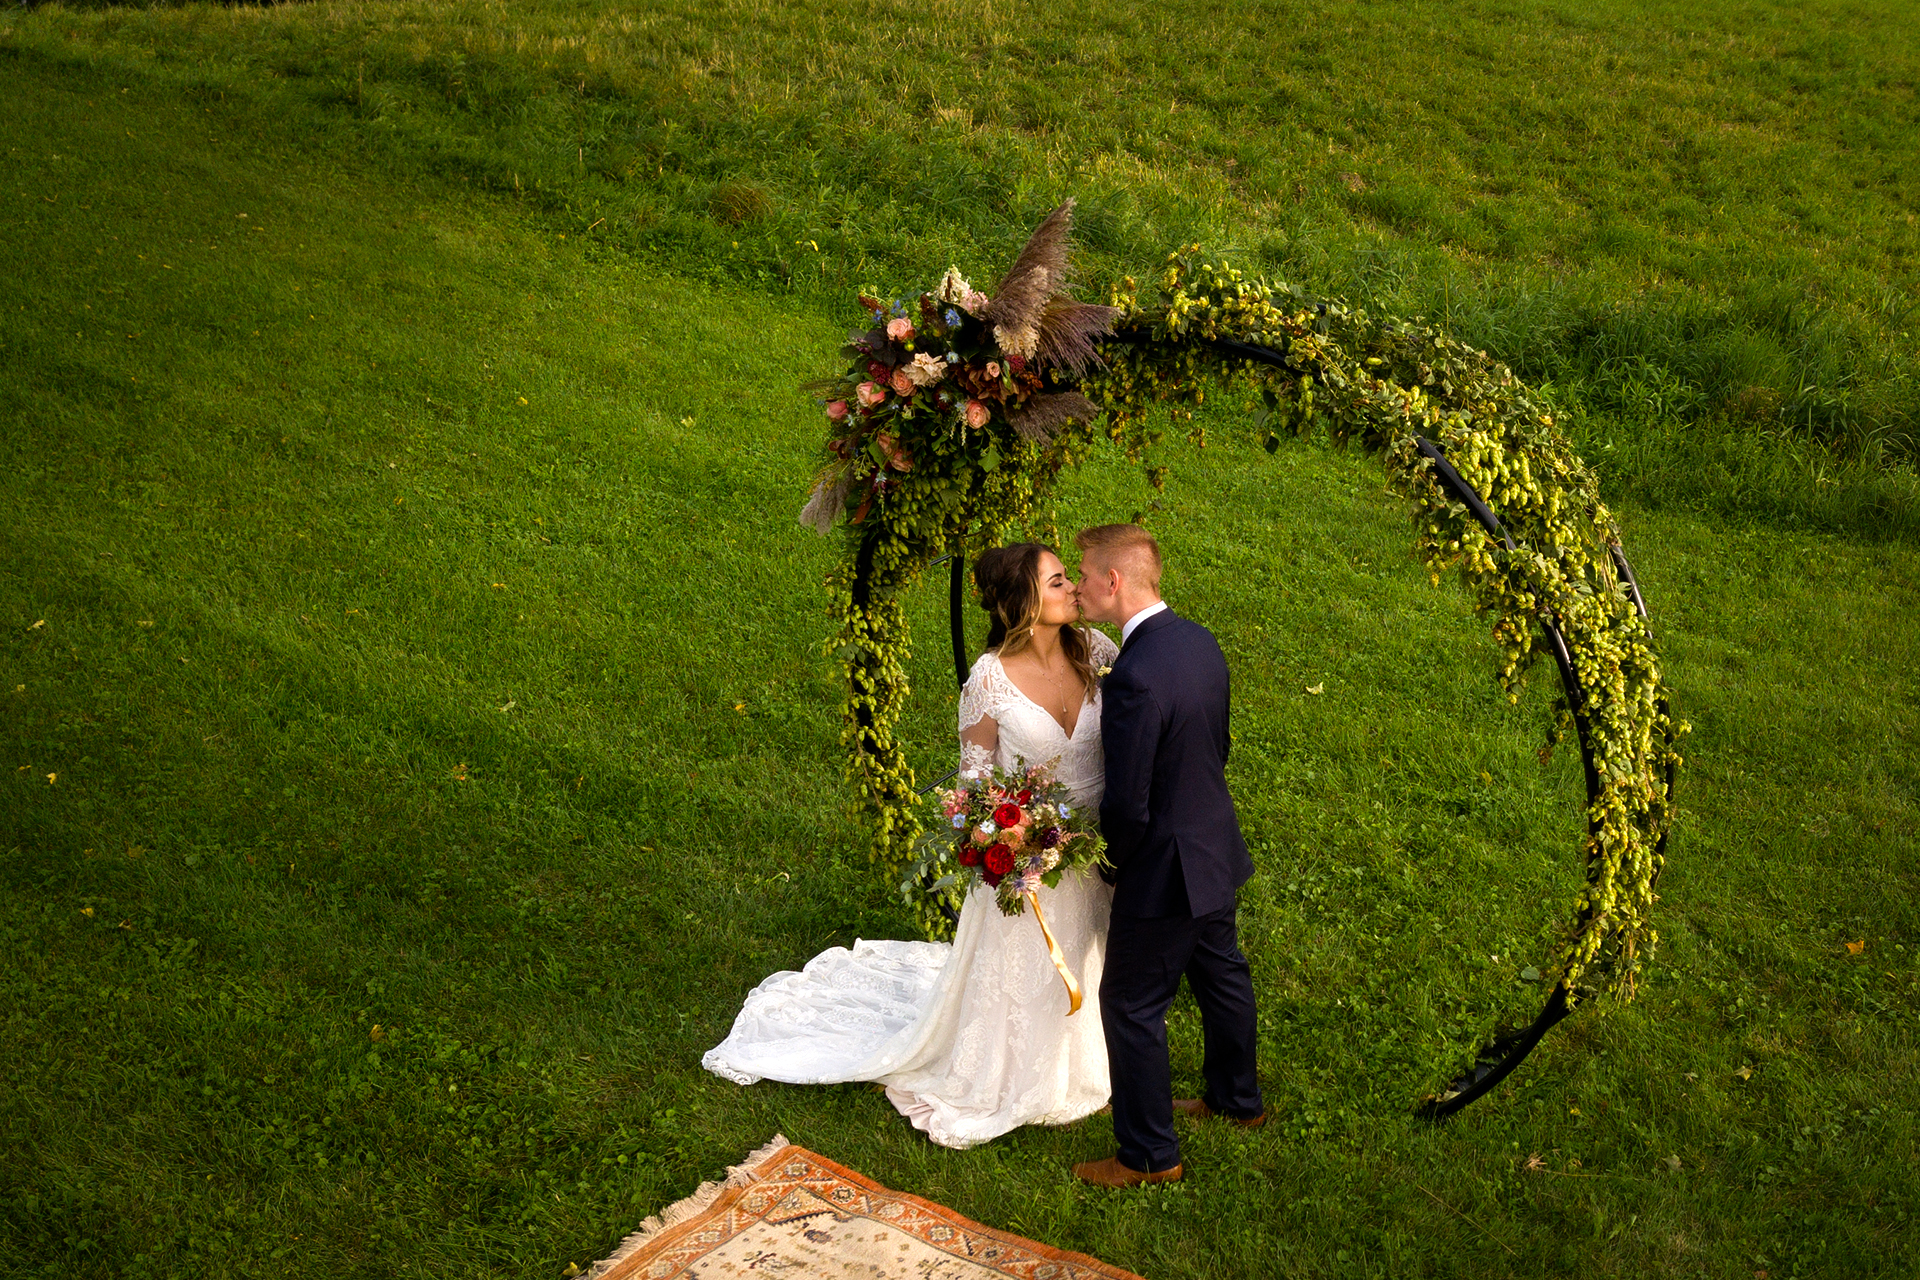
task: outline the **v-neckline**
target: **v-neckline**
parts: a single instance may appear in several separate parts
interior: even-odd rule
[[[1040,711],[1062,734],[1065,740],[1070,744],[1074,743],[1079,725],[1084,721],[1087,707],[1092,698],[1083,691],[1083,697],[1073,729],[1069,730],[1044,706],[1025,693],[1005,667],[1004,663],[996,652],[995,661],[1001,667],[1002,675],[1018,696],[1035,709]]]

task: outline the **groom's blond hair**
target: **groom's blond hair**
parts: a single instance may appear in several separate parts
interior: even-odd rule
[[[1081,530],[1073,539],[1083,554],[1097,554],[1108,567],[1119,569],[1126,578],[1158,594],[1162,571],[1162,558],[1156,542],[1146,530],[1134,523],[1097,526]]]

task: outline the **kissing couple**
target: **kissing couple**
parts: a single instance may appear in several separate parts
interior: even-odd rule
[[[1162,557],[1153,537],[1136,525],[1115,523],[1080,531],[1077,583],[1051,549],[1031,542],[989,550],[973,571],[990,632],[960,697],[958,725],[962,773],[1046,765],[1080,806],[1097,806],[1109,867],[1070,873],[1038,891],[1040,906],[1070,966],[1099,998],[1074,1015],[1040,930],[1022,917],[1002,915],[991,889],[977,885],[962,906],[952,944],[866,939],[816,955],[801,971],[776,972],[750,991],[728,1037],[702,1058],[706,1069],[745,1086],[765,1077],[799,1085],[875,1081],[907,1119],[944,1147],[973,1147],[1025,1124],[1067,1125],[1112,1104],[1116,1155],[1075,1166],[1080,1179],[1105,1188],[1174,1181],[1184,1174],[1174,1117],[1221,1118],[1252,1129],[1266,1121],[1256,1064],[1256,1007],[1249,966],[1238,945],[1235,897],[1253,870],[1224,775],[1229,751],[1229,675],[1222,651],[1208,629],[1175,613],[1160,596]],[[1165,1019],[1183,974],[1202,1014],[1205,1093],[1198,1099],[1174,1100]],[[1119,644],[1085,622],[1118,627]]]

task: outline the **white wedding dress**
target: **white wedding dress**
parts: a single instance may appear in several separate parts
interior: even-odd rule
[[[750,991],[728,1037],[703,1057],[704,1068],[744,1086],[765,1078],[798,1084],[879,1081],[900,1112],[942,1146],[962,1148],[985,1142],[1024,1124],[1067,1124],[1100,1109],[1110,1098],[1109,1071],[1097,1002],[1113,891],[1089,870],[1038,891],[1042,910],[1085,994],[1082,1009],[1069,1017],[1069,999],[1031,912],[1005,917],[988,888],[977,886],[962,906],[953,944],[863,940],[819,954],[799,972],[777,972]],[[1097,807],[1104,785],[1098,692],[1084,701],[1070,736],[1049,713],[1021,693],[991,651],[977,659],[960,699],[960,733],[977,738],[984,717],[998,724],[994,749],[963,744],[962,768],[1048,763],[1079,804]],[[1117,650],[1108,636],[1089,631],[1095,667],[1110,664]]]

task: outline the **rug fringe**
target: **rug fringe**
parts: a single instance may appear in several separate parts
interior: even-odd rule
[[[701,1183],[692,1194],[644,1220],[634,1232],[624,1238],[614,1253],[590,1266],[585,1273],[585,1280],[599,1280],[661,1232],[699,1214],[710,1207],[724,1189],[749,1185],[758,1178],[754,1171],[760,1164],[791,1144],[777,1132],[768,1143],[749,1154],[739,1165],[730,1166],[725,1181]]]
[[[729,1168],[728,1186],[746,1185],[756,1179],[753,1172],[765,1161],[791,1145],[782,1134],[776,1133],[767,1144],[748,1154],[740,1164]]]

